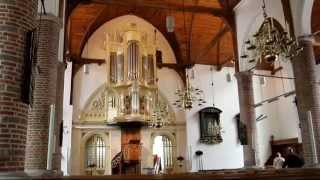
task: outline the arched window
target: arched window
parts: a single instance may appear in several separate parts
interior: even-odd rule
[[[162,172],[162,173],[166,173],[167,172],[173,168],[174,160],[174,146],[171,140],[166,136],[156,136],[154,139],[153,145],[154,165],[155,172],[156,174]]]
[[[85,164],[86,168],[96,168],[100,169],[105,168],[106,160],[106,146],[104,141],[102,137],[98,135],[95,135],[88,139],[88,140],[86,144],[86,160]]]

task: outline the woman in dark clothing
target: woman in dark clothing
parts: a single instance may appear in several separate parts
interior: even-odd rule
[[[300,168],[304,165],[304,161],[298,154],[294,153],[293,149],[290,146],[288,149],[288,152],[286,156],[285,157],[285,161],[283,165],[284,168]]]

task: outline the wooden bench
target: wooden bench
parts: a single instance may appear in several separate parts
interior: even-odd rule
[[[279,180],[294,179],[315,179],[320,180],[320,169],[314,168],[301,168],[299,169],[282,169],[278,170],[274,169],[241,169],[223,170],[219,170],[207,171],[195,173],[189,173],[170,175],[158,176],[154,175],[139,175],[107,176],[79,176],[57,177],[34,177],[30,179],[34,180],[150,180],[148,179],[157,180],[192,180],[196,179],[203,180],[208,180],[237,179],[272,179],[276,180],[281,179]]]

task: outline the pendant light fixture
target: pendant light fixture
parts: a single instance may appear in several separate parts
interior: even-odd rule
[[[175,96],[176,94],[177,98],[174,102],[173,105],[177,107],[178,108],[185,110],[189,110],[193,108],[195,106],[201,106],[206,103],[206,102],[203,97],[204,97],[204,93],[202,89],[196,88],[191,85],[190,78],[190,70],[186,69],[186,87],[182,89],[177,89],[175,92]],[[191,74],[192,72],[194,70],[191,70]]]
[[[211,80],[212,94],[212,107],[215,107],[214,100],[214,79],[213,75],[214,71],[213,73],[214,68],[212,65],[210,68],[211,76]]]
[[[84,64],[83,66],[83,70],[84,74],[88,75],[89,73],[89,64]],[[88,39],[86,47],[86,58],[89,58],[89,47],[90,39]]]
[[[258,31],[249,39],[245,41],[246,51],[245,53],[241,55],[241,59],[247,59],[248,63],[252,63],[263,60],[268,63],[273,63],[280,59],[284,60],[293,58],[301,53],[303,49],[298,43],[296,39],[290,33],[290,27],[286,21],[284,30],[279,23],[272,17],[268,16],[266,11],[266,7],[265,0],[262,0],[262,5],[263,15],[264,19],[262,24]]]
[[[166,16],[166,24],[167,32],[171,33],[174,32],[175,24],[174,16],[173,18],[171,11],[170,13],[170,10],[168,14],[170,14]],[[169,4],[166,5],[169,7]]]
[[[174,32],[175,23],[174,18],[173,16],[169,15],[170,16],[166,16],[166,24],[167,32]]]

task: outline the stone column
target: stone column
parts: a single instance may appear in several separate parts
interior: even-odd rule
[[[57,80],[56,103],[56,129],[55,127],[56,142],[55,151],[53,155],[53,166],[52,164],[53,169],[57,170],[61,170],[61,159],[62,155],[61,153],[61,149],[60,142],[62,146],[62,142],[59,141],[63,139],[60,139],[63,134],[61,134],[63,129],[60,128],[63,128],[61,124],[63,119],[63,106],[64,86],[64,77],[66,66],[67,65],[63,62],[59,62],[57,72]]]
[[[25,156],[25,149],[27,129],[27,123],[28,105],[24,104],[21,99],[22,91],[21,87],[23,81],[24,63],[24,59],[26,40],[26,32],[35,28],[35,20],[38,0],[0,0],[0,10],[1,14],[0,23],[0,176],[6,173],[8,174],[15,171],[23,171]]]
[[[315,138],[316,149],[318,160],[320,160],[320,83],[320,66],[316,64],[313,50],[312,39],[300,39],[299,41],[300,45],[304,48],[303,52],[292,60],[292,65],[295,78],[295,85],[297,101],[297,105],[300,123],[305,163],[306,166],[312,166],[315,158],[312,147],[312,143],[310,140],[310,129],[308,126],[308,117],[307,112],[311,111],[314,133]]]
[[[256,166],[256,156],[255,152],[256,142],[255,143],[256,135],[255,109],[253,108],[254,103],[254,95],[253,90],[252,73],[250,72],[238,72],[236,75],[237,80],[238,84],[238,90],[240,114],[240,121],[246,125],[247,145],[243,145],[244,159],[244,166],[247,167],[251,167]]]
[[[58,59],[59,37],[60,25],[58,17],[49,14],[38,17],[37,24],[39,24],[39,39],[37,57],[38,72],[34,76],[33,104],[29,111],[28,117],[29,121],[28,123],[27,144],[26,149],[25,172],[33,176],[41,175],[50,172],[46,172],[47,162],[48,140],[49,129],[50,107],[51,104],[55,104],[57,108],[57,87]],[[54,128],[59,128],[58,122],[56,123]],[[58,144],[59,137],[56,137],[56,144]],[[55,117],[59,117],[56,110]]]

